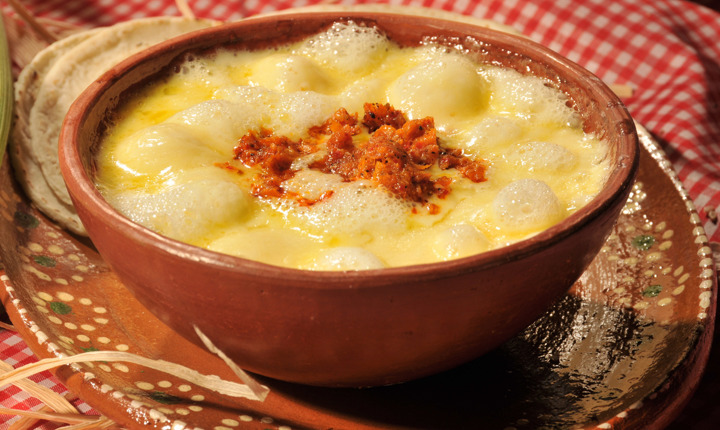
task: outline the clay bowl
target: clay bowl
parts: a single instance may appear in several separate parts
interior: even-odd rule
[[[466,24],[402,15],[345,12],[301,14],[252,19],[196,32],[154,47],[116,66],[87,89],[74,104],[66,118],[61,138],[60,162],[67,186],[95,247],[138,300],[167,325],[191,341],[200,344],[196,327],[243,369],[273,378],[312,385],[361,387],[398,383],[446,370],[477,357],[503,343],[531,323],[568,290],[599,251],[628,196],[638,164],[638,140],[632,120],[617,97],[595,76],[561,56],[525,39]],[[377,26],[402,45],[417,45],[425,36],[435,36],[443,43],[462,44],[479,60],[543,77],[567,93],[584,120],[587,130],[605,137],[611,144],[612,173],[605,187],[593,201],[561,223],[525,241],[485,253],[448,262],[375,270],[347,272],[317,272],[283,268],[212,252],[163,237],[128,220],[102,199],[93,182],[95,151],[108,121],[121,99],[134,89],[153,79],[185,53],[226,44],[244,48],[265,47],[296,40],[319,31],[340,18]]]

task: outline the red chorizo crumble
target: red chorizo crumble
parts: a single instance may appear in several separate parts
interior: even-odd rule
[[[309,129],[309,139],[292,140],[284,136],[277,136],[271,130],[263,129],[259,133],[251,132],[240,138],[234,150],[234,158],[248,167],[257,167],[261,171],[252,182],[252,194],[259,197],[287,197],[296,199],[301,205],[311,205],[330,196],[330,191],[316,200],[305,199],[284,189],[283,182],[293,177],[296,172],[292,167],[294,161],[298,158],[324,150],[322,157],[310,164],[309,168],[341,176],[344,181],[368,180],[383,187],[402,199],[426,205],[431,213],[437,213],[439,209],[435,204],[428,204],[428,199],[434,195],[442,199],[451,192],[451,178],[444,176],[434,178],[427,169],[436,164],[442,170],[455,169],[473,182],[485,182],[485,164],[465,156],[460,150],[443,147],[437,137],[433,118],[429,117],[417,120],[407,120],[403,113],[388,104],[365,103],[363,121],[358,123],[358,114],[350,114],[342,107],[321,125]],[[352,138],[363,133],[364,128],[369,135],[366,141],[356,141]]]

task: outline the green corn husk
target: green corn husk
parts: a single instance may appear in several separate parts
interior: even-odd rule
[[[13,82],[12,78],[10,57],[5,29],[3,20],[0,18],[0,161],[4,155],[11,126],[13,107]]]

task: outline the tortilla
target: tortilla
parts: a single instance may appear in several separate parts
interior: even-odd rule
[[[30,198],[40,210],[63,227],[77,234],[86,234],[73,206],[60,171],[58,157],[58,140],[63,120],[70,106],[79,94],[103,73],[122,60],[152,45],[181,34],[214,25],[212,21],[178,17],[156,17],[123,22],[109,27],[82,32],[56,42],[41,52],[21,74],[16,84],[16,124],[14,128],[11,155],[16,175]]]
[[[64,54],[93,35],[98,30],[90,30],[72,35],[49,46],[37,54],[29,64],[23,69],[15,83],[15,104],[14,108],[15,120],[8,151],[16,178],[30,199],[47,215],[63,226],[76,233],[84,234],[84,229],[78,218],[72,205],[67,205],[57,199],[42,176],[40,168],[31,154],[30,147],[30,112],[35,102],[40,85],[47,73]]]

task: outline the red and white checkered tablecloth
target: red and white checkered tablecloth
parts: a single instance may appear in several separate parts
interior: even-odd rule
[[[14,332],[0,329],[0,359],[6,363],[17,368],[34,362],[38,360],[20,336]],[[0,389],[0,407],[25,410],[38,410],[44,405],[40,402],[15,386],[9,386]],[[67,390],[50,372],[46,371],[28,378],[31,380],[60,394],[67,395]],[[71,401],[80,413],[97,415],[97,412],[84,402],[75,399]],[[8,415],[0,415],[0,430],[4,430],[20,418]],[[58,426],[48,423],[41,423],[33,430],[49,430],[54,429]]]
[[[670,0],[389,0],[391,4],[431,7],[494,20],[512,26],[531,38],[557,51],[587,68],[608,83],[628,85],[635,91],[632,96],[624,100],[633,117],[648,128],[662,145],[695,204],[711,241],[720,242],[720,233],[714,220],[707,216],[707,209],[720,207],[720,15],[710,8],[686,1]],[[25,4],[34,14],[86,27],[105,25],[138,17],[180,14],[173,0],[24,0]],[[264,12],[313,4],[323,0],[187,0],[196,16],[222,20],[232,20]],[[17,335],[0,331],[0,359],[16,366],[34,359]],[[12,389],[7,388],[0,390],[0,407],[32,408],[37,406]],[[720,411],[708,413],[705,408],[705,427],[700,424],[694,428],[720,428]],[[57,390],[63,389],[49,374],[41,374],[39,380]],[[364,0],[342,0],[341,4],[376,3]],[[0,429],[7,428],[7,418],[0,416]],[[720,9],[720,3],[706,0],[704,4]],[[711,357],[710,374],[716,374]],[[714,393],[720,393],[720,383]],[[10,9],[3,3],[5,12]]]

